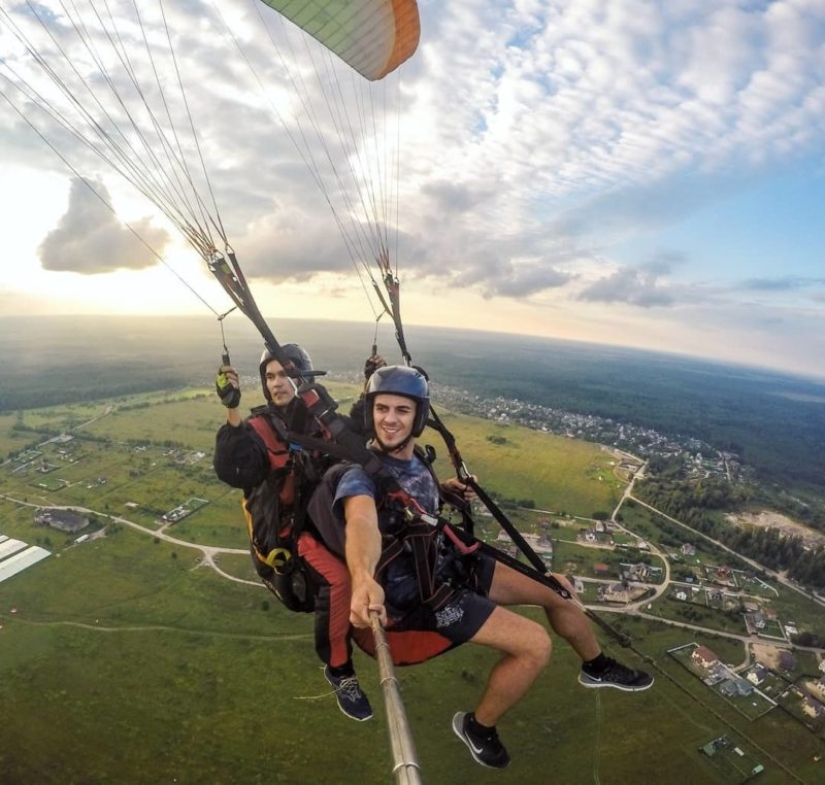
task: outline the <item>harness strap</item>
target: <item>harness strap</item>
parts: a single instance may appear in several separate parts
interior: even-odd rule
[[[444,533],[453,544],[456,549],[463,555],[469,555],[477,551],[481,546],[480,541],[476,541],[472,544],[467,544],[460,539],[451,525],[442,519],[439,519],[439,526]]]
[[[297,555],[296,543],[305,526],[306,514],[306,505],[304,501],[305,481],[312,478],[308,469],[312,467],[300,455],[303,446],[298,444],[293,433],[287,429],[286,422],[267,406],[255,411],[256,416],[249,419],[250,424],[263,441],[270,456],[271,477],[281,477],[283,481],[279,502],[278,538],[283,543],[271,548],[267,553],[262,552],[252,530],[251,518],[248,522],[253,548],[258,559],[280,574],[286,574],[295,566],[293,562]],[[322,445],[327,444],[321,440],[316,440]]]
[[[564,599],[572,599],[572,595],[551,573],[540,573],[535,569],[504,552],[486,543],[459,529],[452,529],[452,534],[466,545],[471,547],[512,568],[518,572],[548,587]]]
[[[262,561],[278,573],[282,573],[286,572],[284,568],[291,562],[294,556],[290,549],[281,547],[274,547]]]
[[[406,525],[402,536],[384,535],[382,551],[376,570],[376,575],[380,575],[397,557],[405,551],[408,543],[413,556],[419,593],[422,603],[430,607],[435,611],[442,607],[453,594],[454,588],[447,584],[442,584],[437,587],[435,581],[436,551],[439,528],[420,520]]]

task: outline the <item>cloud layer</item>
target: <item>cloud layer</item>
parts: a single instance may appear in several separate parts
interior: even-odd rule
[[[110,117],[122,129],[138,171],[155,173],[142,190],[183,218],[220,251],[226,238],[238,252],[248,276],[279,284],[353,274],[385,244],[407,282],[438,291],[459,289],[495,303],[510,299],[526,305],[610,312],[620,321],[703,306],[749,318],[748,303],[784,310],[803,297],[809,320],[822,317],[825,283],[789,245],[782,257],[745,264],[753,249],[743,238],[726,258],[713,251],[712,239],[678,231],[769,183],[779,173],[807,171],[821,189],[825,157],[825,10],[820,0],[759,2],[682,0],[467,0],[458,4],[421,0],[422,44],[403,72],[367,89],[360,84],[337,116],[319,53],[282,29],[256,0],[214,3],[193,0],[183,5],[166,4],[176,59],[157,43],[162,83],[143,82],[139,92],[112,58],[111,72],[119,97],[128,97],[133,126],[115,95],[107,100],[106,136]],[[40,248],[44,269],[92,273],[154,265],[152,253],[75,182],[67,212]],[[112,187],[112,163],[135,179],[105,141],[81,146],[59,122],[18,97],[14,98],[66,152],[80,172],[99,172],[98,188]],[[32,131],[13,113],[0,114],[3,149],[19,156],[32,146]],[[116,4],[136,73],[152,75],[139,64],[140,38],[128,3]],[[0,20],[5,69],[26,67],[22,46]],[[131,224],[153,250],[162,253],[170,238],[148,218]],[[59,5],[54,9],[60,41],[77,47]],[[160,23],[152,3],[140,6],[147,25]],[[182,73],[187,102],[175,87],[174,73]],[[76,63],[88,64],[90,57],[74,49]],[[307,77],[298,89],[285,76]],[[181,146],[171,154],[161,135]],[[348,91],[353,81],[347,74],[338,85]],[[365,110],[384,101],[390,110]],[[143,146],[161,151],[147,158]]]

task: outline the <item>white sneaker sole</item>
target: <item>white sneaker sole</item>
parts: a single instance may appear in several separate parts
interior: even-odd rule
[[[612,688],[627,692],[640,692],[648,689],[655,683],[652,677],[650,682],[644,685],[638,686],[623,685],[613,682],[604,682],[584,680],[580,674],[578,678],[579,684],[587,688]],[[588,677],[589,680],[594,677]]]

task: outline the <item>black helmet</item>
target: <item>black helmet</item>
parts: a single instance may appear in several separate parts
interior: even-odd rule
[[[408,398],[416,402],[416,411],[412,429],[412,436],[417,437],[423,432],[429,413],[429,388],[426,376],[416,368],[404,366],[385,366],[375,371],[370,378],[367,387],[365,397],[365,421],[368,433],[372,433],[374,428],[373,411],[373,402],[376,395],[382,393],[398,395]]]
[[[291,363],[299,375],[303,372],[308,372],[313,370],[313,366],[312,361],[308,353],[298,344],[290,343],[282,346],[281,350],[286,359]],[[259,371],[264,395],[267,401],[271,403],[271,398],[266,383],[266,366],[273,360],[279,361],[277,357],[272,353],[269,347],[265,347],[259,365]]]

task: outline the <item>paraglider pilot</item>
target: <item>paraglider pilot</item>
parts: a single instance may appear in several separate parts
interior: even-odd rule
[[[490,768],[504,768],[511,760],[496,731],[499,720],[522,698],[549,661],[552,641],[543,626],[506,608],[512,605],[534,605],[543,608],[550,628],[568,642],[584,662],[577,680],[588,688],[610,687],[629,692],[648,689],[654,681],[647,673],[628,668],[604,654],[582,609],[550,588],[485,555],[464,552],[442,533],[431,550],[428,570],[415,560],[413,548],[404,548],[388,563],[382,558],[393,538],[402,540],[418,523],[435,520],[441,505],[438,480],[414,443],[426,424],[429,405],[428,381],[417,369],[401,366],[388,366],[377,370],[368,383],[366,397],[366,422],[375,435],[370,445],[390,474],[421,511],[420,521],[410,520],[409,503],[399,510],[398,493],[382,496],[382,481],[355,464],[342,473],[337,466],[326,474],[337,479],[332,489],[326,478],[310,501],[310,513],[329,549],[345,554],[352,585],[350,619],[359,631],[370,626],[370,613],[378,613],[389,630],[404,629],[442,635],[453,646],[466,642],[494,648],[503,655],[491,671],[475,711],[455,713],[451,724],[456,735],[466,744],[475,761]],[[428,572],[434,578],[425,595],[418,576]],[[571,588],[562,576],[555,576],[565,587]]]

